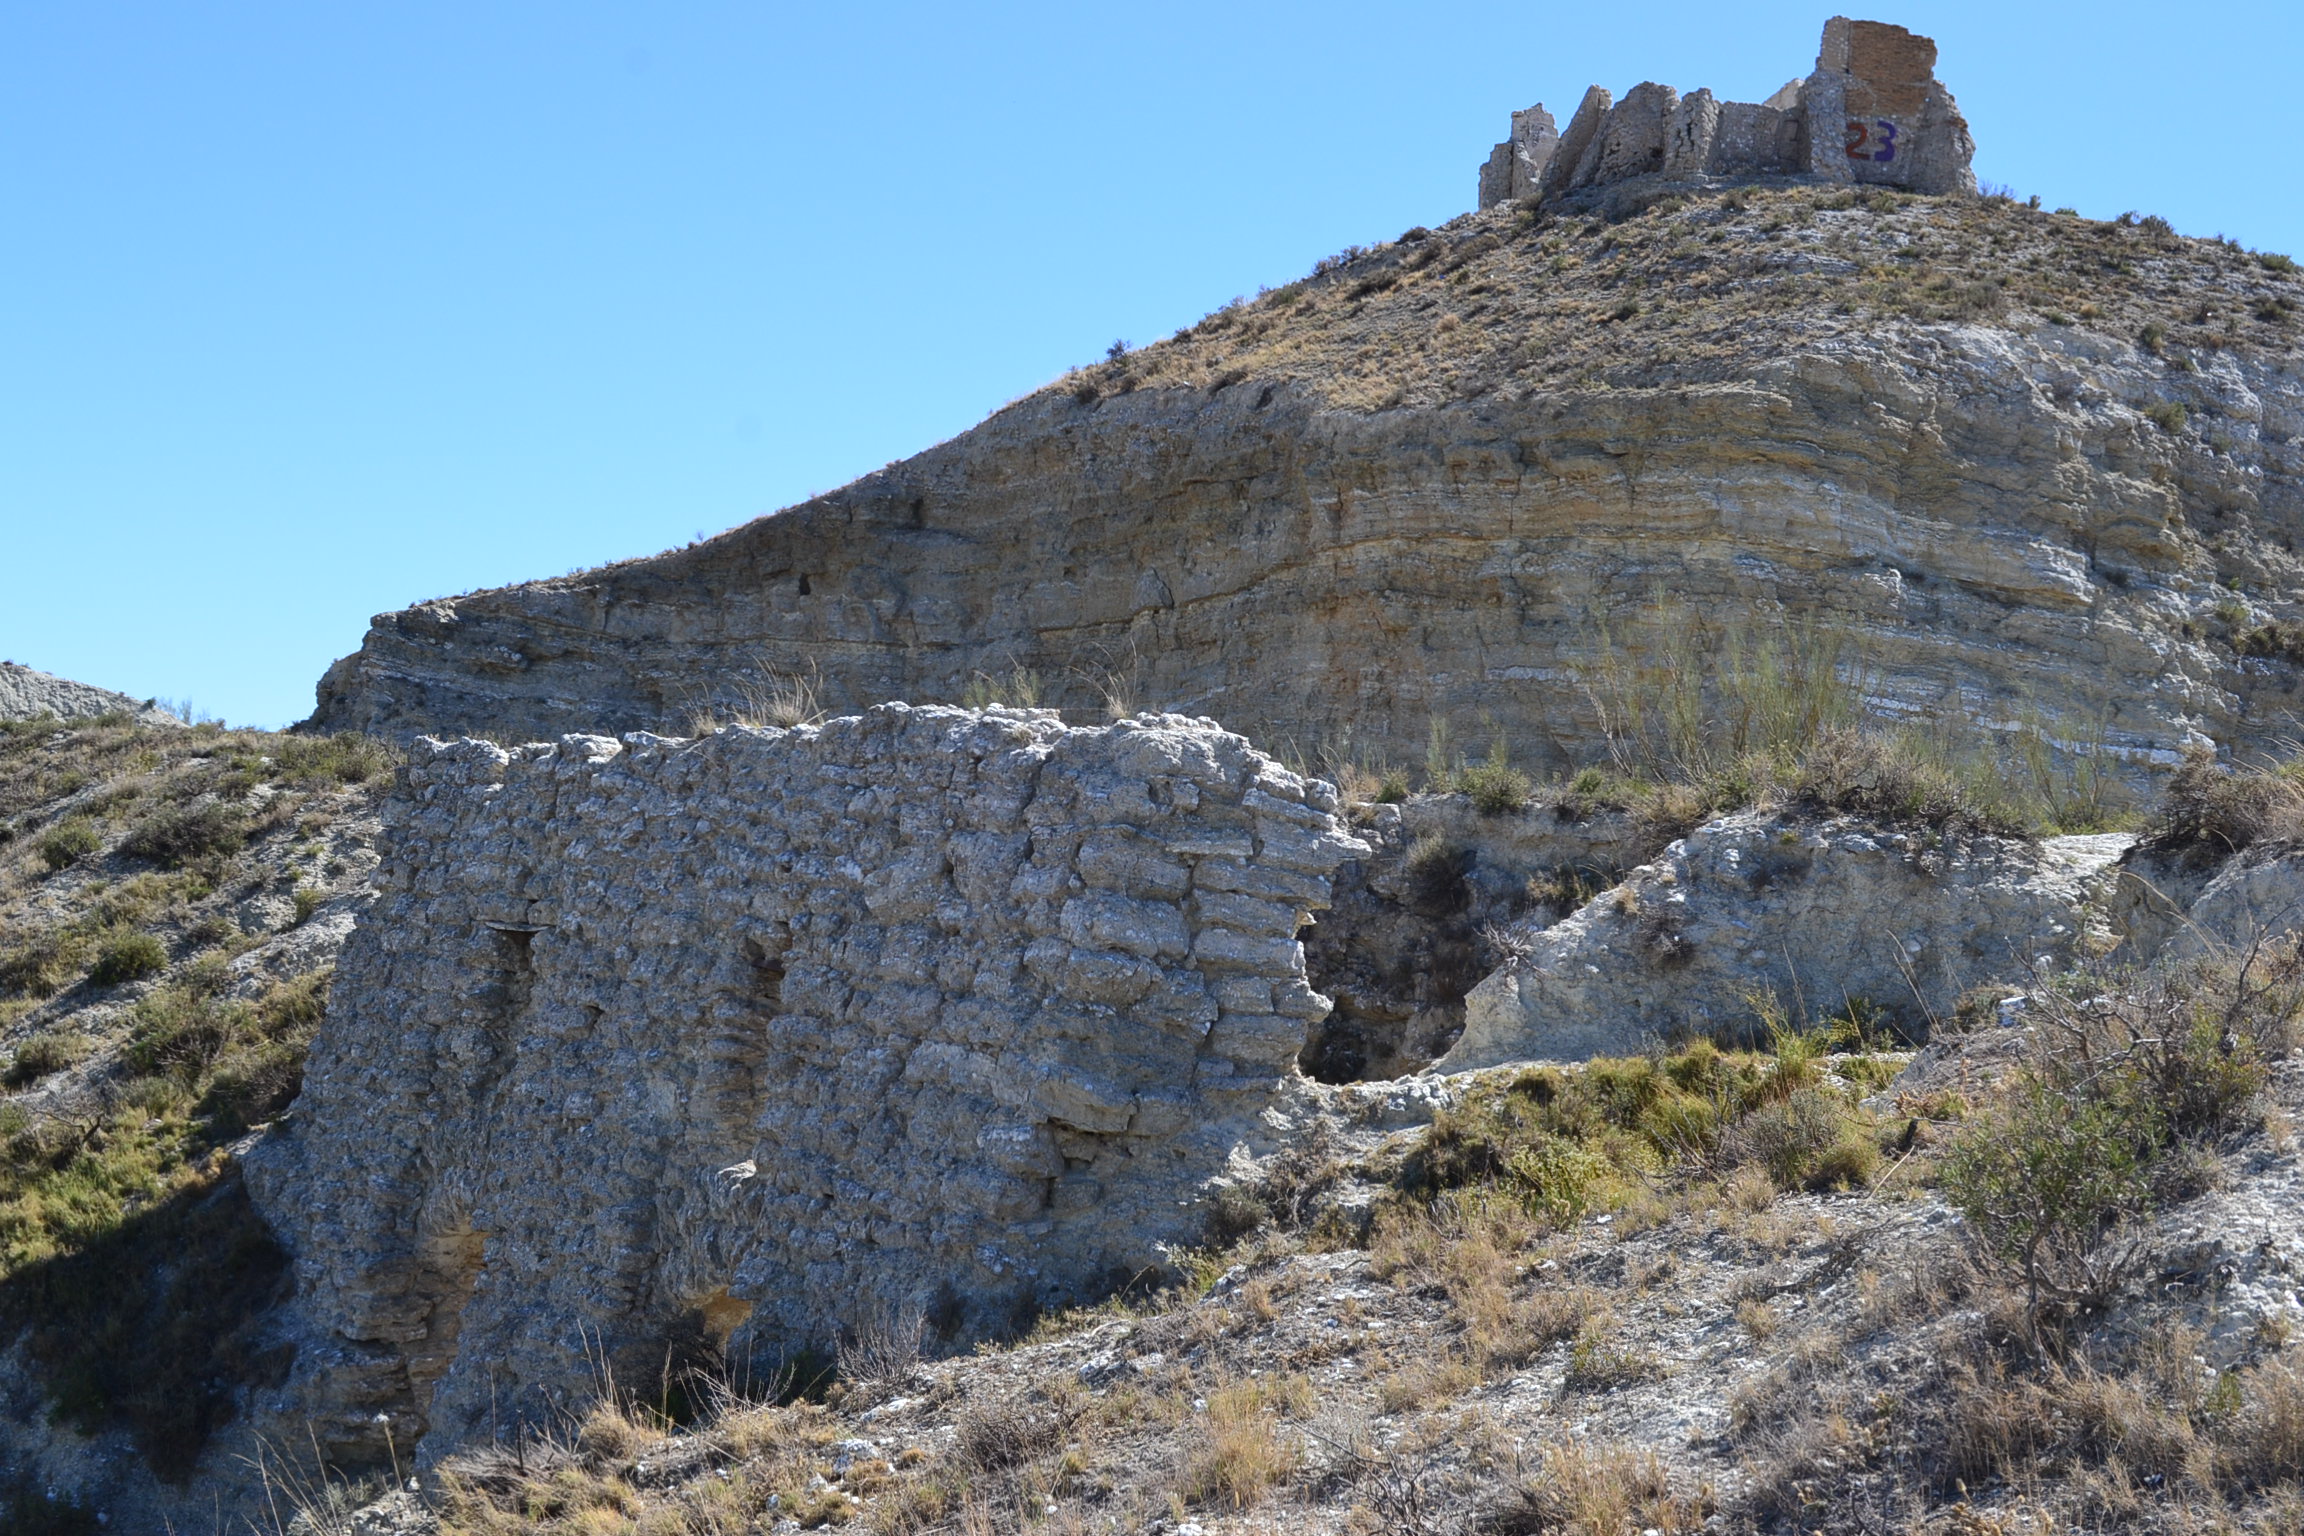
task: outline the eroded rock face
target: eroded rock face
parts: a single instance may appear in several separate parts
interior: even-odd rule
[[[1656,1038],[1733,1033],[1756,1025],[1756,1001],[1773,998],[1791,1020],[1807,1021],[1857,1002],[1887,1011],[1917,1039],[1972,985],[2050,969],[2114,945],[2103,911],[2130,835],[2056,837],[2036,844],[1993,837],[1892,830],[1846,820],[1819,822],[1755,811],[1708,822],[1563,922],[1517,934],[1518,956],[1470,991],[1463,1034],[1437,1067],[1450,1073],[1525,1059],[1568,1060],[1638,1052]]]
[[[1890,714],[1963,704],[2010,722],[2034,712],[2051,736],[2171,765],[2188,743],[2253,740],[2292,703],[2293,666],[2235,657],[2212,642],[2218,577],[2284,591],[2293,561],[2277,543],[2304,526],[2304,384],[2268,365],[2226,355],[2186,386],[2216,395],[2232,453],[2163,432],[2141,415],[2161,367],[2140,350],[2071,331],[1947,326],[1757,361],[1746,379],[1685,388],[1598,390],[1367,414],[1325,410],[1299,392],[1143,390],[1084,411],[1067,396],[1036,396],[964,436],[818,500],[668,556],[387,614],[321,684],[317,725],[390,733],[669,729],[757,668],[817,681],[826,707],[846,711],[895,697],[959,699],[973,674],[1035,668],[1056,704],[1094,710],[1108,675],[1146,706],[1216,715],[1258,741],[1350,742],[1392,762],[1420,761],[1434,719],[1505,733],[1529,768],[1565,769],[1605,749],[1579,677],[1607,642],[1640,648],[1639,605],[1656,590],[1712,617],[1789,613],[1844,628],[1867,647],[1875,697]]]
[[[1047,713],[888,706],[793,732],[734,728],[704,739],[574,737],[510,752],[469,740],[420,755],[396,798],[376,905],[347,945],[293,1123],[250,1156],[248,1186],[297,1256],[303,1333],[295,1380],[275,1412],[314,1424],[336,1455],[381,1454],[422,1434],[424,1458],[585,1398],[604,1358],[652,1379],[677,1339],[770,1359],[834,1345],[845,1327],[916,1312],[949,1344],[1004,1330],[1027,1308],[1075,1299],[1162,1263],[1160,1244],[1198,1236],[1197,1193],[1264,1125],[1326,1000],[1308,987],[1296,930],[1329,899],[1331,870],[1367,847],[1341,830],[1330,787],[1298,778],[1210,722],[1148,716],[1095,730],[1068,729]]]

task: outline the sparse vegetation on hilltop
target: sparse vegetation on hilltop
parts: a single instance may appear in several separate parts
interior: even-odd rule
[[[1078,371],[1057,386],[1084,402],[1141,388],[1223,389],[1242,381],[1301,384],[1342,408],[1378,409],[1476,398],[1490,391],[1698,383],[1747,365],[1761,338],[1770,349],[1892,323],[1959,323],[2022,328],[2059,322],[2142,343],[2180,374],[2222,349],[2295,346],[2301,291],[2293,262],[2222,241],[2183,238],[2159,218],[2094,221],[2021,203],[2009,196],[1931,197],[1892,191],[1747,186],[1716,193],[1664,192],[1623,217],[1499,207],[1392,244],[1346,250],[1305,279],[1223,307],[1169,339]]]

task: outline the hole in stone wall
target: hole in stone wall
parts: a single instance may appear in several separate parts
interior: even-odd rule
[[[1345,862],[1334,875],[1332,905],[1302,937],[1309,984],[1333,1000],[1334,1010],[1312,1030],[1298,1063],[1306,1075],[1325,1083],[1388,1079],[1415,1072],[1442,1056],[1462,1032],[1466,995],[1504,960],[1492,937],[1503,926],[1531,917],[1539,923],[1558,922],[1615,881],[1629,848],[1626,829],[1596,822],[1587,826],[1532,810],[1524,818],[1482,819],[1440,802],[1419,817],[1428,829],[1418,836],[1396,821],[1387,835],[1366,824],[1356,830],[1377,843],[1370,858]]]
[[[467,1218],[459,1217],[419,1237],[410,1294],[424,1308],[423,1335],[404,1344],[402,1354],[414,1406],[419,1413],[426,1413],[433,1388],[454,1361],[462,1314],[476,1288],[484,1264],[487,1234],[474,1229]]]
[[[737,1135],[747,1130],[758,1110],[761,1092],[760,1070],[767,1053],[768,1024],[781,1010],[781,994],[785,976],[782,950],[759,937],[743,938],[735,987],[740,992],[703,1045],[705,1064],[698,1078],[698,1096],[702,1107],[715,1123]]]
[[[772,1015],[781,1009],[781,991],[785,976],[782,951],[771,948],[758,938],[747,937],[742,944],[743,957],[753,976],[752,999],[755,1007],[763,1014]]]
[[[1469,880],[1479,861],[1470,847],[1427,839],[1411,847],[1344,864],[1333,879],[1333,904],[1303,936],[1308,979],[1313,989],[1333,999],[1334,1011],[1314,1027],[1298,1062],[1307,1077],[1336,1083],[1400,1077],[1431,1063],[1462,1032],[1464,996],[1484,975],[1479,927],[1488,914]]]

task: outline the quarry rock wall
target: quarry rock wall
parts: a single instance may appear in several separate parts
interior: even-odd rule
[[[1479,208],[1509,201],[1545,202],[1642,177],[1676,180],[1804,177],[1820,181],[1891,186],[1922,193],[1974,192],[1973,139],[1950,93],[1935,78],[1936,44],[1893,24],[1834,17],[1826,23],[1816,69],[1759,104],[1717,101],[1707,89],[1682,97],[1671,87],[1644,81],[1619,102],[1597,85],[1588,90],[1563,133],[1541,103],[1512,115],[1511,133],[1480,168]]]
[[[787,732],[734,728],[700,739],[573,737],[510,752],[473,740],[421,751],[393,802],[376,903],[347,944],[294,1117],[248,1157],[248,1187],[294,1253],[299,1283],[297,1372],[270,1414],[315,1431],[334,1456],[380,1458],[421,1438],[423,1459],[584,1402],[606,1364],[653,1382],[670,1350],[701,1349],[766,1363],[836,1346],[845,1332],[910,1317],[946,1347],[1009,1329],[1037,1308],[1090,1296],[1162,1265],[1162,1244],[1199,1239],[1201,1189],[1262,1137],[1327,1000],[1308,987],[1298,929],[1330,899],[1330,871],[1368,848],[1342,830],[1330,787],[1300,778],[1209,722],[1153,716],[1072,730],[1046,712],[888,707]]]

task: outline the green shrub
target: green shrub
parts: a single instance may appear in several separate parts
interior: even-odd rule
[[[327,899],[326,892],[314,887],[299,884],[292,891],[293,925],[300,925],[307,921]]]
[[[1508,1187],[1529,1213],[1561,1226],[1575,1222],[1601,1203],[1617,1172],[1604,1156],[1581,1143],[1556,1136],[1541,1135],[1512,1153],[1504,1168]]]
[[[1529,777],[1508,765],[1499,746],[1486,763],[1466,768],[1455,777],[1458,788],[1470,798],[1476,810],[1485,815],[1497,815],[1518,811],[1528,803],[1533,787]]]
[[[2285,620],[2274,621],[2237,631],[2231,638],[2236,654],[2283,660],[2293,664],[2304,663],[2304,624]]]
[[[90,1044],[83,1035],[51,1028],[35,1035],[17,1047],[2,1079],[10,1088],[21,1088],[53,1073],[64,1070],[86,1057]]]
[[[49,830],[38,842],[38,851],[49,872],[58,872],[97,851],[101,845],[101,837],[87,818],[76,816],[67,819]]]
[[[2102,1306],[2127,1276],[2128,1252],[2110,1242],[2125,1224],[2149,1208],[2148,1166],[2158,1152],[2163,1126],[2156,1117],[2133,1118],[2129,1111],[2146,1107],[2078,1094],[2044,1074],[2025,1073],[1990,1115],[1976,1121],[1958,1138],[1944,1169],[1944,1187],[1986,1253],[2017,1271],[2024,1286],[2036,1343],[2040,1324],[2052,1312]]]
[[[2295,274],[2298,270],[2298,264],[2290,257],[2284,254],[2266,252],[2257,254],[2257,261],[2265,270],[2284,275]]]
[[[1472,850],[1436,834],[1427,834],[1412,845],[1406,859],[1407,888],[1411,906],[1427,916],[1443,917],[1462,909],[1470,899],[1466,879],[1476,858]]]
[[[392,771],[398,757],[385,741],[355,732],[340,732],[324,737],[285,735],[276,739],[271,748],[276,773],[294,783],[336,782],[346,784],[363,783]]]
[[[2131,1234],[2153,1209],[2196,1193],[2202,1156],[2258,1123],[2269,1058],[2292,1050],[2304,1001],[2304,961],[2292,951],[2280,956],[2199,962],[2108,990],[2088,977],[2036,989],[2026,997],[2032,1054],[1985,1113],[1969,1121],[1945,1161],[1943,1186],[1985,1254],[2014,1271],[2023,1284],[2033,1341],[2106,1305],[2131,1275],[2144,1250]]]
[[[1812,1087],[1797,1090],[1776,1103],[1763,1105],[1739,1121],[1730,1138],[1730,1161],[1757,1163],[1781,1190],[1859,1187],[1869,1181],[1877,1166],[1878,1151],[1868,1129],[1843,1094],[1830,1088]]]
[[[2147,407],[2143,414],[2162,431],[2171,435],[2180,434],[2187,424],[2189,413],[2183,404],[2176,402],[2162,402]]]
[[[89,982],[99,986],[114,985],[155,975],[166,968],[168,957],[166,947],[158,937],[147,933],[128,932],[114,934],[102,940],[88,975]]]
[[[1995,792],[1993,779],[1980,775],[1964,776],[1939,758],[1929,755],[1916,735],[1839,728],[1822,732],[1783,778],[1791,800],[1804,808],[1938,830],[1963,830],[2007,836],[2024,836],[2030,828],[2023,811]]]
[[[37,931],[0,957],[0,991],[44,999],[55,994],[81,976],[93,945],[87,934],[74,929],[60,928]]]
[[[160,811],[139,824],[122,843],[119,851],[126,856],[173,868],[237,852],[245,843],[247,828],[241,815],[223,804],[210,804]]]
[[[123,1057],[132,1071],[145,1075],[163,1075],[188,1084],[202,1080],[233,1042],[255,1032],[246,1007],[180,987],[168,987],[140,1001],[130,1015],[131,1035]]]
[[[1396,804],[1408,800],[1410,792],[1409,782],[1405,772],[1395,769],[1387,769],[1382,776],[1375,797],[1377,803]]]

